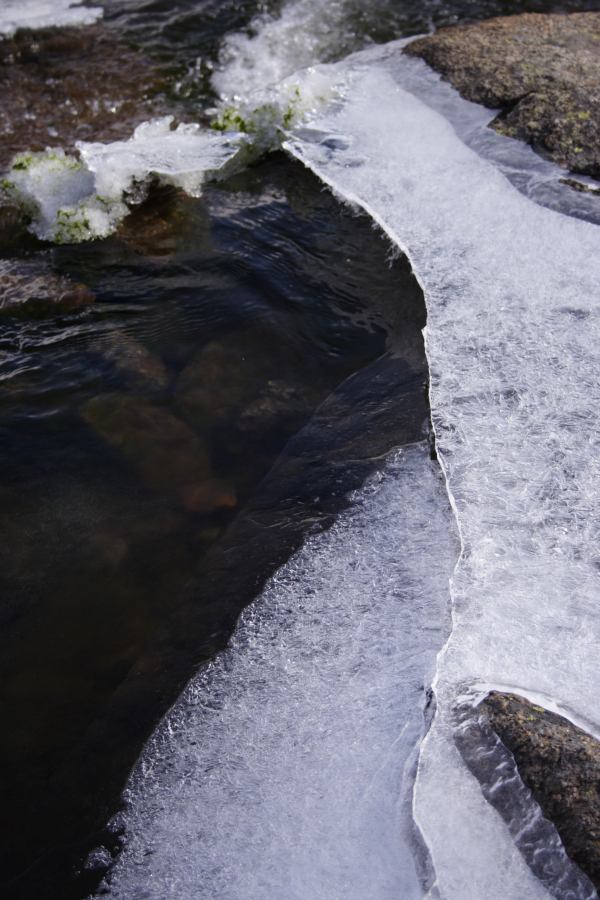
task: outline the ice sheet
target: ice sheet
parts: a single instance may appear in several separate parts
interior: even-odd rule
[[[498,170],[464,146],[446,120],[401,87],[408,62],[395,53],[379,62],[371,54],[339,66],[346,97],[287,143],[287,150],[311,168],[342,197],[367,210],[398,245],[407,250],[425,293],[428,310],[426,343],[431,375],[430,397],[438,450],[461,533],[462,555],[451,585],[455,626],[438,668],[436,691],[441,712],[435,730],[424,749],[415,804],[417,818],[431,850],[443,897],[478,897],[485,877],[485,896],[500,899],[537,896],[505,862],[512,846],[505,829],[473,788],[452,744],[452,711],[464,690],[472,683],[510,684],[555,698],[562,707],[597,725],[597,649],[600,638],[599,592],[600,482],[600,229],[539,207],[517,192]],[[466,790],[474,797],[461,809]],[[455,795],[443,788],[455,784]]]
[[[221,898],[231,900],[373,900],[422,897],[410,807],[415,747],[423,733],[425,692],[448,627],[448,577],[458,551],[443,481],[424,444],[400,451],[382,474],[370,482],[329,532],[313,536],[270,582],[259,600],[243,616],[228,650],[194,680],[146,752],[133,778],[126,821],[128,842],[116,868],[109,896],[120,898]]]

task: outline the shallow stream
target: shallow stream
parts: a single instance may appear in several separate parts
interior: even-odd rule
[[[536,616],[537,593],[515,575],[515,560],[536,580],[554,552],[569,558],[566,578],[591,635],[597,626],[590,603],[596,565],[579,564],[595,534],[556,544],[553,482],[545,479],[543,446],[539,456],[540,545],[529,546],[526,499],[522,534],[514,535],[514,481],[503,466],[501,430],[512,423],[516,434],[540,433],[540,398],[523,375],[538,268],[516,263],[503,283],[512,221],[539,222],[566,247],[596,247],[594,202],[563,187],[555,167],[484,128],[490,114],[460,100],[414,61],[398,66],[375,46],[455,21],[541,7],[540,3],[293,2],[277,4],[116,0],[102,4],[103,17],[58,45],[42,36],[36,46],[0,11],[5,79],[19,91],[59,68],[101,79],[90,48],[107,48],[118,75],[120,52],[141,54],[156,80],[139,110],[132,95],[116,103],[117,81],[99,85],[97,104],[82,90],[72,132],[63,106],[43,134],[36,106],[27,149],[73,145],[74,140],[123,140],[150,113],[206,125],[220,94],[233,103],[316,63],[331,63],[318,82],[334,79],[338,93],[289,132],[282,148],[194,191],[181,177],[183,150],[160,150],[163,178],[141,203],[130,203],[142,180],[135,171],[106,237],[80,243],[42,241],[28,233],[12,207],[0,211],[0,265],[5,278],[15,271],[67,279],[95,298],[73,314],[13,311],[0,320],[0,420],[4,538],[0,546],[2,707],[2,891],[11,898],[81,898],[95,891],[116,857],[116,868],[101,890],[121,898],[360,898],[593,896],[556,850],[546,882],[533,876],[463,766],[451,760],[448,718],[459,686],[505,681],[541,689],[585,717],[590,686],[566,653],[561,697],[540,663],[517,668],[519,615]],[[546,288],[572,298],[552,307],[553,320],[596,320],[573,286],[548,273]],[[582,334],[562,339],[558,324],[554,358],[597,363]],[[547,634],[561,619],[558,575],[551,609],[537,626],[543,654],[557,651]],[[476,330],[510,346],[507,322],[523,339],[523,357],[504,361]],[[473,824],[456,826],[454,805],[440,813],[443,780],[467,804]],[[470,219],[457,201],[462,177],[483,198]],[[551,458],[564,460],[559,488],[569,488],[577,438]],[[545,373],[566,399],[580,398],[558,364]],[[467,892],[460,841],[480,841]],[[472,299],[487,292],[507,315],[474,315]],[[494,592],[496,613],[480,628],[484,605],[468,607],[476,593]],[[105,181],[123,179],[123,156],[97,164]],[[591,411],[582,398],[578,412],[555,428],[572,434]],[[432,681],[441,707],[420,764],[419,750],[433,713]],[[589,496],[597,475],[591,464],[570,504]],[[502,654],[487,638],[513,616]],[[509,225],[487,218],[486,191]],[[452,180],[428,149],[443,146]],[[532,460],[515,442],[514,472]],[[146,76],[132,56],[129,85]],[[485,249],[474,251],[480,209]],[[475,363],[494,368],[490,390]],[[507,880],[499,892],[492,887],[503,864]],[[512,589],[522,605],[502,605]],[[478,510],[498,505],[493,522]],[[79,130],[88,113],[96,131]],[[450,296],[457,316],[443,317]],[[556,9],[595,7],[573,1]]]

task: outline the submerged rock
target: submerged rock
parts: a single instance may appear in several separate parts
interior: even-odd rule
[[[516,695],[491,692],[479,706],[504,745],[514,756],[521,779],[531,791],[547,819],[554,823],[568,854],[588,876],[596,887],[600,889],[600,742],[566,719]]]
[[[68,313],[77,311],[95,302],[95,297],[89,288],[83,284],[75,282],[53,272],[40,263],[24,260],[0,260],[0,314],[27,316],[39,316],[57,313]]]
[[[313,409],[317,401],[315,390],[311,389],[310,373],[306,371],[306,365],[292,347],[282,344],[281,336],[261,325],[251,325],[208,343],[193,358],[178,379],[175,395],[177,404],[183,415],[194,426],[206,431],[218,427],[232,427],[241,434],[259,433],[277,424],[282,427],[286,419],[293,420],[306,415]]]
[[[49,146],[71,147],[78,140],[115,140],[129,136],[136,125],[166,110],[160,92],[164,85],[164,76],[143,56],[126,45],[102,25],[41,31],[21,31],[11,38],[0,41],[0,168],[6,167],[16,152],[42,150]]]
[[[213,475],[209,453],[203,441],[182,421],[164,406],[149,401],[140,396],[127,393],[112,393],[95,396],[82,407],[82,416],[89,426],[104,440],[120,452],[128,463],[136,469],[144,483],[151,489],[175,495],[184,508],[191,512],[204,513],[219,509],[235,507],[237,500],[232,488]]]
[[[154,393],[161,393],[168,389],[171,378],[169,371],[160,357],[155,354],[137,339],[122,330],[115,330],[107,333],[98,341],[94,349],[106,361],[119,373],[131,387]]]
[[[404,52],[420,57],[452,83],[467,99],[502,110],[491,124],[498,132],[529,142],[533,147],[574,172],[600,178],[600,11],[565,15],[529,14],[497,18],[471,25],[446,28],[432,35],[412,42]]]

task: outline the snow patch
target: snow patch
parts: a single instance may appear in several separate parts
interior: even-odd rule
[[[103,12],[100,7],[84,7],[80,5],[83,0],[3,0],[0,10],[0,35],[11,36],[19,29],[37,29],[53,27],[76,26],[92,24],[102,18]]]

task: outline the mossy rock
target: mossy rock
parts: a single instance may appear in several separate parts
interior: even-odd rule
[[[476,24],[446,28],[433,35],[413,41],[405,50],[407,54],[420,57],[448,80],[468,99],[501,110],[492,125],[499,132],[528,142],[538,151],[574,172],[600,178],[600,11],[565,15],[528,14],[492,19]]]

